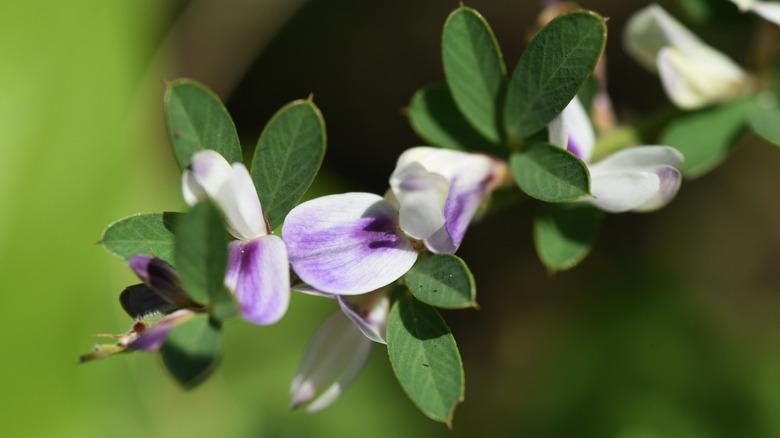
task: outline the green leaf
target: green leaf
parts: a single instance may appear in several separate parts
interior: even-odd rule
[[[143,214],[128,217],[120,220],[108,226],[103,235],[101,243],[107,250],[127,260],[134,256],[139,254],[157,257],[173,265],[173,253],[174,241],[173,228],[175,223],[182,215],[178,213],[167,213]]]
[[[450,14],[445,23],[442,38],[442,48],[443,64],[446,80],[455,102],[462,113],[475,129],[493,143],[501,140],[500,118],[499,113],[503,90],[506,79],[506,70],[500,49],[491,29],[486,21],[475,9],[460,7]]]
[[[591,114],[594,100],[599,90],[598,91],[599,84],[597,79],[595,76],[591,75],[583,84],[577,94],[577,97],[589,115]]]
[[[747,122],[747,118],[754,105],[752,98],[743,98],[717,107],[709,108],[692,113],[679,118],[670,123],[661,135],[659,143],[675,147],[684,155],[685,160],[682,167],[683,173],[687,176],[693,178],[698,177],[708,172],[720,164],[725,159],[743,131]]]
[[[777,146],[780,146],[780,109],[776,108],[767,109],[763,108],[755,110],[750,117],[750,125],[753,131],[767,141]]]
[[[216,321],[212,321],[207,315],[197,315],[192,319],[175,328],[169,333],[161,350],[163,362],[168,370],[177,381],[186,388],[191,388],[203,382],[213,371],[217,365],[221,346],[220,330]]]
[[[577,203],[575,204],[549,204],[536,216],[533,226],[533,233],[536,250],[540,259],[550,272],[556,272],[569,269],[575,266],[586,257],[595,241],[601,224],[605,216],[604,212],[588,204]]]
[[[394,304],[389,317],[387,331],[388,354],[394,372],[403,389],[419,409],[427,416],[437,421],[444,422],[451,426],[455,408],[464,399],[465,383],[462,363],[455,340],[445,322],[434,308],[405,294]]]
[[[279,226],[289,211],[294,207],[310,186],[318,172],[324,156],[326,147],[326,132],[323,118],[318,108],[310,100],[299,100],[286,105],[275,114],[264,128],[257,145],[252,163],[251,174],[265,213],[272,228]]]
[[[510,166],[513,178],[523,192],[534,198],[548,202],[567,202],[588,195],[590,191],[590,178],[586,165],[575,155],[559,147],[545,143],[538,142],[527,145],[522,151],[513,153],[510,159]]]
[[[521,57],[508,83],[504,111],[504,122],[508,135],[516,141],[530,136],[543,128],[558,115],[575,96],[592,72],[603,52],[606,39],[606,27],[603,17],[588,11],[579,11],[558,16],[540,31],[531,42]]]
[[[195,301],[201,303],[210,302],[224,293],[224,281],[227,264],[227,238],[223,221],[219,210],[209,202],[202,202],[193,207],[190,211],[179,220],[176,227],[176,235],[175,256],[176,266],[184,288]]]
[[[182,169],[189,166],[192,155],[200,150],[209,149],[217,151],[230,162],[242,162],[243,158],[240,144],[234,123],[218,96],[213,92],[203,85],[188,79],[179,79],[168,84],[164,100],[169,134],[177,161]]]
[[[473,276],[464,261],[455,255],[447,254],[439,254],[426,257],[417,262],[411,270],[406,274],[405,279],[406,286],[415,297],[423,302],[437,307],[455,309],[476,307],[476,288]]]
[[[497,147],[472,128],[458,109],[446,84],[436,84],[418,90],[413,97],[406,112],[413,130],[430,145],[459,150],[471,150],[494,151]]]

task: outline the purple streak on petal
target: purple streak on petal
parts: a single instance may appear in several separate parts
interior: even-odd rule
[[[579,158],[583,160],[585,159],[582,152],[580,148],[574,140],[570,137],[569,138],[567,144],[567,150],[575,155]]]
[[[675,194],[679,189],[681,182],[681,174],[677,169],[671,166],[663,166],[658,168],[657,172],[660,182],[659,190],[665,197],[669,197]]]
[[[430,238],[425,241],[426,245],[431,252],[438,253],[453,253],[457,250],[463,239],[469,225],[487,192],[489,178],[475,185],[468,185],[460,184],[456,176],[451,182],[451,187],[444,207],[445,225]]]
[[[169,315],[162,319],[153,326],[146,329],[139,334],[136,339],[128,344],[128,349],[150,351],[158,351],[162,346],[171,330],[182,323],[194,316],[193,312],[186,310],[180,310]]]
[[[149,274],[148,270],[152,257],[144,255],[135,255],[130,259],[129,264],[130,267],[139,278],[145,283],[149,283]]]
[[[386,340],[381,332],[381,327],[376,322],[372,321],[365,316],[358,313],[350,304],[345,297],[341,296],[336,298],[342,311],[356,326],[366,337],[372,341],[382,344],[386,344]]]
[[[408,271],[416,260],[417,254],[407,239],[398,233],[396,210],[379,196],[365,193],[351,193],[324,197],[303,203],[291,211],[285,222],[282,233],[289,250],[290,260],[294,270],[303,281],[320,291],[337,294],[357,294],[369,292],[391,283]]]
[[[261,325],[268,325],[277,322],[286,312],[289,304],[290,286],[289,271],[285,243],[276,235],[267,235],[248,242],[235,241],[230,244],[228,270],[225,280],[226,287],[233,292],[240,307],[242,317],[250,322]]]

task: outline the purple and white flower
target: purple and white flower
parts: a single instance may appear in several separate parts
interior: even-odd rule
[[[686,109],[693,109],[716,103],[727,101],[743,93],[749,84],[749,77],[743,69],[725,55],[706,44],[657,4],[652,4],[635,13],[627,23],[624,34],[624,45],[627,52],[646,68],[659,74],[666,93],[676,106]]]
[[[178,275],[172,267],[160,259],[142,255],[136,255],[129,261],[129,266],[149,290],[158,296],[166,305],[166,312],[171,312],[158,319],[154,316],[161,313],[160,308],[137,316],[137,320],[128,332],[117,335],[98,335],[114,339],[116,343],[95,345],[92,352],[81,357],[81,361],[85,362],[106,357],[120,353],[138,350],[152,352],[158,351],[162,346],[171,330],[195,316],[199,312],[206,310],[199,304],[194,302],[182,288]]]
[[[189,206],[207,198],[215,203],[223,212],[229,232],[236,240],[230,244],[228,269],[225,280],[226,287],[235,295],[243,318],[255,324],[266,325],[275,323],[286,313],[289,303],[290,280],[286,245],[279,236],[275,236],[264,218],[260,202],[250,174],[242,163],[235,163],[231,166],[219,153],[211,150],[197,152],[192,158],[190,168],[183,173],[183,195]]]
[[[730,0],[743,12],[752,12],[771,22],[780,25],[780,3],[776,2],[752,0]]]
[[[419,146],[403,153],[390,180],[391,188],[384,197],[368,193],[348,193],[322,197],[300,204],[288,214],[281,233],[288,246],[290,262],[295,273],[306,283],[323,292],[344,295],[362,294],[376,290],[393,282],[406,273],[415,263],[419,251],[425,247],[433,253],[454,253],[459,246],[467,228],[485,197],[502,181],[506,173],[505,164],[488,156]]]
[[[682,177],[678,169],[683,161],[683,156],[676,149],[666,146],[639,146],[623,149],[595,163],[590,163],[594,148],[595,136],[590,120],[582,104],[575,97],[563,111],[548,127],[549,139],[550,143],[565,148],[576,155],[586,163],[591,177],[591,196],[584,200],[608,212],[617,213],[629,211],[642,212],[656,210],[671,201],[680,188]]]
[[[298,371],[291,384],[291,396],[293,409],[307,404],[307,412],[315,412],[325,408],[334,402],[357,377],[365,366],[371,350],[372,342],[385,344],[386,325],[390,309],[390,302],[385,290],[376,291],[362,296],[353,304],[342,296],[329,295],[315,290],[301,290],[302,292],[329,297],[338,300],[340,310],[331,315],[318,329],[312,337],[306,349]]]

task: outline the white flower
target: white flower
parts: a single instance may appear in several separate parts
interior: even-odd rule
[[[551,143],[567,149],[576,155],[586,163],[591,177],[591,196],[584,200],[603,210],[614,213],[630,211],[651,211],[666,205],[676,194],[680,187],[682,178],[678,168],[682,163],[683,157],[676,149],[666,146],[639,146],[623,149],[595,163],[590,163],[595,143],[595,136],[588,115],[576,96],[564,110],[548,127],[549,139]]]
[[[725,55],[707,45],[658,5],[652,4],[636,12],[629,20],[624,32],[624,48],[641,64],[648,69],[660,75],[665,91],[674,104],[681,108],[692,109],[730,100],[744,92],[748,84],[748,75],[735,63]]]
[[[776,2],[751,0],[730,0],[743,12],[752,12],[773,23],[780,25],[780,3]]]
[[[390,304],[386,291],[382,290],[363,295],[353,305],[345,297],[324,293],[304,286],[295,289],[302,292],[338,300],[340,310],[331,315],[318,329],[312,337],[307,347],[297,373],[291,385],[291,396],[293,408],[305,405],[308,412],[315,412],[325,408],[334,402],[357,377],[365,366],[374,342],[384,344],[387,319],[389,314]]]
[[[260,202],[253,182],[245,166],[240,163],[229,164],[220,154],[212,150],[203,150],[193,155],[190,168],[182,174],[182,188],[185,201],[191,206],[204,199],[212,200],[223,212],[229,232],[238,240],[230,243],[228,268],[225,280],[226,287],[233,292],[240,307],[242,317],[255,324],[266,325],[276,323],[286,312],[288,307],[290,279],[286,246],[281,238],[272,234],[264,218]]]

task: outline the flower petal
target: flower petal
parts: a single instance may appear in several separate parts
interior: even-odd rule
[[[684,108],[695,108],[733,98],[742,92],[746,84],[747,75],[737,64],[720,52],[707,45],[658,5],[651,5],[634,14],[627,25],[624,39],[626,50],[648,69],[659,72],[665,89],[671,100],[678,106]]]
[[[367,193],[349,193],[322,197],[300,204],[288,214],[281,233],[287,244],[292,268],[302,280],[316,289],[329,293],[350,295],[370,292],[393,282],[407,272],[415,262],[417,255],[409,240],[402,236],[397,226],[397,211],[380,196]]]
[[[684,160],[683,155],[676,149],[668,146],[652,145],[642,145],[623,149],[610,155],[596,163],[590,166],[591,171],[598,172],[612,170],[640,170],[651,171],[656,167],[664,165],[668,166],[677,167],[681,166]]]
[[[686,109],[694,109],[714,103],[726,101],[735,97],[742,93],[745,79],[745,75],[742,71],[731,68],[730,61],[726,63],[719,57],[703,51],[696,56],[689,56],[677,49],[669,47],[661,50],[658,55],[658,63],[659,73],[666,93],[676,106]]]
[[[597,173],[591,173],[591,190],[592,196],[589,201],[603,210],[613,213],[619,213],[629,211],[638,207],[650,200],[660,187],[660,182],[657,176],[653,173],[638,171],[613,171],[615,172]]]
[[[135,337],[135,339],[128,343],[127,348],[132,350],[157,351],[162,347],[168,334],[172,329],[193,317],[195,313],[189,310],[183,309],[172,313],[161,319],[154,325],[144,330]]]
[[[144,283],[148,287],[161,298],[167,302],[177,307],[198,307],[198,304],[193,301],[182,287],[178,275],[174,269],[161,259],[142,255],[136,255],[131,258],[129,264],[131,268],[135,273]]]
[[[752,4],[750,10],[754,12],[758,15],[767,20],[776,24],[780,25],[780,3],[774,2],[757,1]]]
[[[595,135],[592,124],[586,110],[576,96],[564,109],[560,115],[549,124],[548,129],[549,143],[565,148],[586,162],[590,160],[592,155],[595,142]]]
[[[751,11],[769,21],[780,25],[780,3],[774,2],[750,0],[730,0],[743,12]]]
[[[639,146],[622,150],[591,166],[590,171],[592,179],[591,190],[593,198],[589,201],[608,212],[647,211],[661,207],[670,201],[678,191],[681,181],[680,172],[676,169],[683,163],[683,157],[676,149],[665,146]]]
[[[413,237],[424,240],[427,247],[434,252],[453,252],[457,250],[470,223],[483,199],[494,187],[503,170],[504,164],[485,155],[428,147],[415,147],[406,151],[400,156],[395,170],[390,179],[391,189],[400,206],[402,230]],[[419,220],[415,224],[425,223],[425,227],[411,228],[405,218],[413,215],[426,218],[436,218],[427,221]],[[428,182],[425,186],[429,192],[422,196],[416,194],[415,190],[421,186],[420,181]]]
[[[676,195],[680,188],[682,181],[682,175],[677,168],[670,166],[662,166],[656,169],[656,174],[659,179],[659,189],[653,196],[633,211],[642,212],[648,212],[656,210],[668,204]]]
[[[666,47],[674,47],[684,52],[695,51],[706,45],[694,34],[657,4],[652,4],[635,12],[629,19],[625,27],[623,38],[624,45],[627,52],[646,68],[651,71],[657,71],[656,63],[659,52]]]
[[[282,239],[274,235],[267,235],[248,242],[231,242],[229,250],[228,270],[225,280],[226,287],[233,292],[239,305],[242,316],[246,320],[259,325],[267,325],[275,323],[283,317],[289,305],[290,281],[286,247]]]
[[[344,297],[340,295],[337,299],[338,303],[342,311],[369,340],[382,344],[386,344],[385,334],[387,319],[390,309],[390,302],[384,290],[362,296],[360,301],[355,307]]]
[[[452,181],[448,197],[444,205],[445,225],[432,236],[425,240],[426,247],[433,253],[452,253],[456,252],[464,237],[466,231],[488,191],[489,180],[485,180],[481,183],[475,184],[468,179],[464,181],[456,176]]]
[[[307,347],[297,373],[291,385],[292,404],[294,408],[309,402],[320,393],[319,397],[310,404],[307,410],[311,412],[323,409],[332,403],[349,385],[357,377],[367,361],[372,343],[340,312],[336,312],[327,319],[314,334]]]
[[[421,240],[429,237],[445,224],[445,219],[443,210],[449,188],[449,181],[443,176],[426,171],[423,167],[415,163],[407,167],[401,172],[394,173],[391,177],[391,186],[395,189],[394,194],[399,205],[399,223],[402,230],[411,237]]]
[[[219,153],[211,150],[206,150],[196,153],[193,157],[191,163],[191,176],[184,175],[183,190],[185,200],[191,205],[201,199],[203,192],[219,206],[225,215],[229,230],[234,237],[243,240],[251,240],[269,233],[262,211],[258,196],[250,175],[245,166],[240,163],[235,163],[231,166]]]

